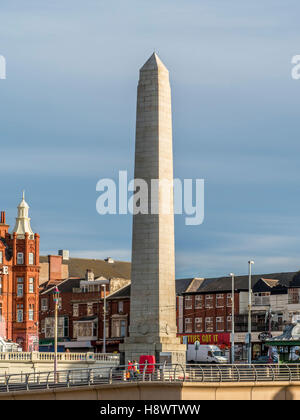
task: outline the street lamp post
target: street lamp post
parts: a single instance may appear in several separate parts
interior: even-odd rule
[[[104,289],[103,294],[104,292],[103,299],[103,347],[102,352],[105,353],[106,353],[106,286],[104,283],[103,287]]]
[[[248,348],[248,364],[251,364],[251,358],[252,354],[251,349],[251,314],[252,298],[252,294],[251,275],[252,275],[251,270],[252,264],[254,264],[254,262],[255,261],[251,260],[249,262],[248,260],[249,272],[249,283],[248,302]]]
[[[55,307],[55,311],[54,330],[54,381],[56,384],[57,380],[57,322],[59,295],[59,291],[57,287],[56,287],[53,298],[54,298]]]
[[[235,313],[234,296],[234,277],[235,277],[234,273],[230,273],[230,275],[232,279],[232,308],[231,321],[232,325],[231,330],[231,362],[233,365],[235,360],[234,347],[234,332],[235,334],[234,327],[235,329],[234,320]]]

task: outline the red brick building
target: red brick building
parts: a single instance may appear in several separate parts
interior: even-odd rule
[[[61,256],[61,266],[68,265],[68,271],[78,274],[82,274],[82,267],[94,267],[96,275],[92,269],[86,268],[85,277],[69,277],[61,281],[53,274],[61,272],[57,259],[55,261],[49,255],[47,260],[42,256],[43,264],[48,264],[49,272],[48,280],[41,285],[40,296],[40,349],[45,351],[52,348],[54,335],[54,311],[53,292],[57,285],[59,291],[58,328],[59,345],[71,351],[92,351],[101,352],[103,345],[103,329],[104,325],[103,297],[123,288],[130,282],[128,274],[128,263],[117,262],[111,259],[103,260],[71,259],[63,261]],[[106,345],[108,353],[118,348],[118,341],[110,339],[112,333],[120,333],[117,329],[117,319],[110,320],[111,315],[114,315],[116,305],[108,299],[106,315]],[[123,335],[124,326],[122,322],[120,329]],[[129,310],[125,304],[124,310]]]
[[[18,215],[16,219],[16,223],[12,233],[8,233],[9,227],[6,223],[5,216],[5,212],[1,212],[0,229],[0,335],[6,339],[16,342],[21,345],[23,350],[28,351],[34,350],[38,348],[39,294],[39,235],[33,233],[28,215],[29,207],[24,198],[24,193],[22,200],[18,207]]]

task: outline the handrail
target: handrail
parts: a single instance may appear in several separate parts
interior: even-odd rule
[[[237,370],[238,376],[238,383],[240,380],[240,372],[236,365],[233,365],[236,370]]]
[[[139,382],[147,380],[154,382],[217,382],[246,382],[283,381],[289,382],[294,381],[300,383],[300,364],[284,364],[280,365],[264,364],[251,365],[243,364],[222,364],[218,365],[200,364],[189,365],[175,364],[151,364],[154,368],[151,374],[147,375],[147,368],[149,368],[149,364],[145,363],[144,368],[140,370],[140,374],[127,378],[128,365],[104,367],[92,367],[80,369],[58,370],[59,378],[57,382],[61,386],[70,387],[83,385],[108,384],[121,383],[135,381]],[[24,390],[30,391],[33,387],[36,389],[49,388],[56,385],[55,379],[53,371],[43,372],[44,371],[19,374],[8,374],[0,375],[0,393]]]
[[[200,366],[201,371],[202,375],[202,382],[204,382],[204,371],[202,367]]]
[[[255,364],[253,364],[251,365],[254,371],[254,381],[257,382],[257,371],[255,367]]]
[[[291,371],[288,365],[286,365],[286,366],[288,370],[289,376],[289,383],[291,380]]]
[[[29,390],[29,386],[28,381],[29,383],[29,377],[30,373],[28,374],[26,374],[26,383],[25,381],[26,385],[26,389]]]
[[[269,366],[272,372],[272,379],[274,382],[275,378],[275,372],[272,365]]]
[[[174,376],[173,380],[176,381],[176,371],[178,366],[176,363],[174,370]]]
[[[222,382],[222,372],[219,366],[217,365],[219,376],[219,382]]]

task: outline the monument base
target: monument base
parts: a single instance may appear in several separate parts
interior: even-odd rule
[[[119,348],[120,352],[124,353],[123,359],[125,364],[134,360],[139,361],[140,355],[154,355],[155,357],[156,363],[162,363],[166,362],[172,364],[178,364],[185,365],[186,361],[186,345],[180,344],[179,339],[169,340],[162,338],[162,341],[154,341],[151,343],[145,343],[139,342],[139,337],[135,338],[130,338],[128,337],[124,343],[120,344]]]

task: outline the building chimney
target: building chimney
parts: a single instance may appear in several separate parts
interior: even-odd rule
[[[6,224],[6,222],[5,211],[1,211],[1,215],[0,222],[2,224]]]
[[[85,279],[88,281],[94,281],[94,272],[90,269],[88,269],[86,270]]]
[[[69,260],[69,250],[58,250],[58,255],[62,256],[63,261]]]

